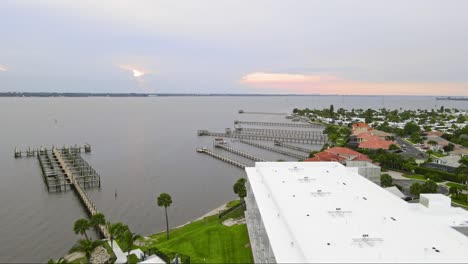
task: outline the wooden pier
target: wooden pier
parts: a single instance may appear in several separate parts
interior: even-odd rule
[[[42,146],[39,148],[33,148],[29,147],[26,151],[22,151],[15,148],[14,155],[15,158],[26,157],[33,157],[40,153],[43,153],[44,150],[47,150],[47,147],[42,147]],[[73,148],[77,151],[80,152],[84,151],[83,152],[87,153],[91,152],[91,148],[90,144],[86,144],[83,146],[75,146],[69,148]]]
[[[239,110],[238,113],[241,114],[249,114],[266,115],[287,115],[287,113],[281,113],[267,112],[263,112],[249,111]]]
[[[237,125],[234,131],[242,133],[242,132],[249,133],[257,133],[270,135],[271,134],[275,135],[276,134],[280,134],[300,136],[306,137],[321,136],[325,136],[327,135],[322,133],[324,132],[321,130],[309,131],[311,130],[287,130],[281,129],[259,128],[248,128]]]
[[[233,160],[229,158],[216,153],[204,147],[205,148],[197,148],[197,152],[206,154],[210,156],[223,161],[229,164],[233,165],[242,169],[245,169],[246,165],[240,162]]]
[[[246,144],[256,147],[268,150],[274,152],[282,154],[288,156],[296,158],[300,160],[307,159],[308,157],[308,156],[295,153],[279,149],[261,144],[252,141],[244,140],[240,140],[240,142]]]
[[[323,128],[323,125],[319,124],[315,124],[309,123],[306,124],[302,123],[285,123],[267,122],[247,121],[241,121],[237,120],[233,122],[235,123],[233,124],[240,124],[256,126],[274,126],[289,127],[308,128]]]
[[[279,136],[268,135],[256,134],[246,134],[234,133],[227,129],[225,133],[213,132],[206,130],[198,130],[197,132],[198,136],[212,136],[216,137],[235,138],[244,139],[259,140],[272,141],[279,140],[287,142],[296,143],[311,144],[320,145],[324,144],[328,141],[324,139],[302,138],[293,137]]]
[[[52,151],[54,157],[57,160],[65,175],[69,180],[76,191],[81,201],[87,210],[88,214],[91,216],[97,214],[99,212],[93,202],[89,198],[87,194],[82,187],[79,180],[78,181],[65,159],[62,155],[62,153],[65,153],[63,149],[60,151],[55,148],[54,147]],[[100,234],[105,238],[108,239],[110,238],[109,232],[105,225],[100,225],[98,229]],[[100,187],[100,180],[99,185]]]
[[[227,151],[235,154],[246,158],[255,161],[262,162],[266,161],[266,160],[260,157],[250,154],[234,148],[230,147],[225,143],[215,143],[214,147],[220,148]]]
[[[280,146],[291,149],[295,150],[309,154],[310,153],[315,150],[313,150],[304,148],[301,147],[288,144],[281,141],[275,141],[274,144],[278,146]]]
[[[234,133],[242,134],[247,135],[261,135],[273,137],[288,138],[298,138],[320,140],[324,141],[324,142],[328,140],[326,135],[325,135],[320,131],[310,131],[310,133],[303,133],[309,131],[297,131],[300,133],[296,133],[292,130],[286,130],[264,129],[242,128],[235,128]]]
[[[53,147],[49,149],[43,147],[32,150],[30,148],[26,151],[20,151],[15,148],[15,158],[23,157],[23,152],[28,157],[37,156],[47,188],[49,192],[60,192],[73,189],[80,199],[90,217],[99,212],[94,204],[87,195],[85,188],[101,187],[100,175],[81,157],[80,153],[83,149],[86,153],[91,151],[91,146],[87,144],[83,147],[64,147],[60,149]],[[110,236],[106,226],[102,225],[97,228],[99,234],[108,239]]]

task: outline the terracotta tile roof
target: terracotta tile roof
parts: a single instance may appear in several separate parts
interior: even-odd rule
[[[322,153],[318,153],[312,158],[307,159],[304,161],[330,161],[328,162],[334,161],[338,161],[338,162],[346,160],[345,158],[331,153],[321,152]]]
[[[365,155],[363,154],[348,148],[342,147],[333,147],[322,152],[318,153],[317,152],[313,158],[306,159],[305,161],[337,161],[339,162],[348,160],[365,161],[372,162],[372,160]]]
[[[363,154],[348,148],[344,147],[331,147],[333,148],[326,149],[325,152],[336,154],[349,155],[363,155]]]
[[[370,140],[362,142],[359,144],[359,148],[370,149],[389,149],[390,145],[394,144],[395,143],[391,141],[381,140],[379,137],[379,140]]]

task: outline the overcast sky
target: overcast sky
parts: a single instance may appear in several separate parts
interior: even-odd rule
[[[143,1],[103,0],[1,0],[0,5],[0,91],[111,92],[216,93],[284,93],[337,94],[413,94],[436,95],[468,95],[468,1],[445,1],[414,0],[370,1],[254,0]]]

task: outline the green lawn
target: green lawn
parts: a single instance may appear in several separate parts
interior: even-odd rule
[[[449,182],[445,184],[449,187],[456,187],[461,190],[465,190],[466,186],[462,184],[450,182]]]
[[[163,252],[167,254],[175,252],[184,254],[190,256],[190,262],[195,263],[253,263],[253,259],[246,225],[245,224],[228,227],[223,225],[218,219],[218,215],[214,215],[192,223],[183,227],[170,231],[170,240],[166,240],[165,233],[156,234],[151,236],[154,242],[149,246],[154,246]]]
[[[228,208],[232,207],[240,203],[240,200],[235,200],[228,202],[226,205],[227,209]]]
[[[81,257],[83,258],[76,259],[70,262],[70,263],[75,264],[84,264],[88,263],[88,262],[85,256]]]
[[[452,202],[456,202],[457,203],[468,207],[467,196],[467,194],[459,194],[458,199],[457,199],[453,197],[452,198]]]
[[[431,155],[437,158],[443,157],[447,156],[443,154],[438,152],[432,152]]]
[[[417,174],[403,174],[404,177],[414,179],[423,180],[427,180],[427,177],[423,175]]]

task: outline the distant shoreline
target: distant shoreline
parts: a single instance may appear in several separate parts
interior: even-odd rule
[[[329,94],[229,94],[207,93],[136,93],[75,93],[43,92],[0,92],[0,97],[208,97],[212,96],[214,97],[218,96],[247,97],[254,97],[252,96],[264,97],[297,96],[297,97],[320,96],[326,97],[331,96],[356,97],[384,97],[388,96],[419,97],[433,97],[437,100],[468,100],[467,98],[455,96],[439,97],[428,95],[351,95]]]

